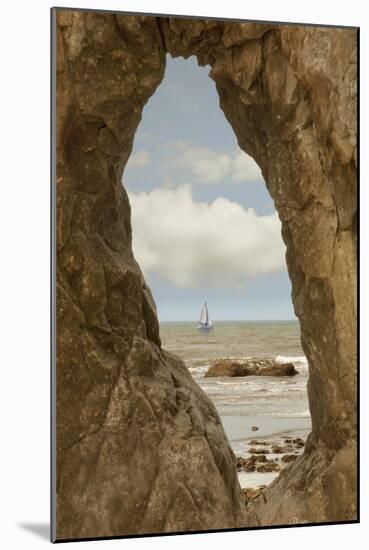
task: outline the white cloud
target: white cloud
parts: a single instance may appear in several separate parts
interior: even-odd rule
[[[264,181],[259,167],[252,157],[251,157],[241,150],[232,155],[232,159],[231,176],[232,181],[237,183],[239,182]]]
[[[196,182],[203,183],[215,183],[225,178],[229,178],[233,182],[237,183],[242,182],[259,181],[263,181],[260,169],[254,160],[248,155],[240,150],[233,153],[215,151],[205,147],[196,147],[187,142],[179,141],[170,143],[171,148],[175,150],[175,156],[170,159],[166,164],[170,166],[175,166],[186,169],[192,173]]]
[[[151,162],[152,160],[149,152],[145,150],[141,150],[132,154],[129,159],[128,164],[130,168],[135,167],[140,167],[145,166],[152,163]]]
[[[193,173],[197,181],[207,183],[211,183],[221,180],[229,174],[231,166],[231,159],[229,155],[225,153],[218,153],[205,147],[194,147],[190,145],[187,145],[180,148],[179,154],[180,156],[175,163],[182,167],[187,169]]]
[[[280,222],[276,213],[265,216],[258,216],[253,209],[245,209],[239,204],[224,198],[218,198],[212,203],[193,201],[190,184],[186,184],[174,189],[156,188],[150,192],[128,193],[132,208],[133,248],[136,257],[145,274],[152,273],[158,274],[180,287],[193,287],[201,285],[214,285],[225,284],[239,287],[245,284],[248,278],[285,269],[285,248],[280,233]]]

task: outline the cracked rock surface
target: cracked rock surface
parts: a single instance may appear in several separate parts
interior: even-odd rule
[[[356,31],[344,30],[81,12],[60,9],[56,11],[57,69],[57,499],[57,539],[62,539],[320,521],[338,521],[356,518],[356,293]],[[214,407],[193,379],[180,359],[162,350],[154,301],[132,252],[130,205],[121,180],[144,105],[164,77],[166,52],[174,56],[196,55],[201,66],[208,63],[220,97],[220,106],[236,134],[240,147],[258,161],[282,222],[282,234],[287,247],[287,264],[293,288],[293,304],[301,326],[302,344],[310,366],[309,397],[313,429],[303,453],[263,493],[263,501],[253,500],[254,514],[247,514],[237,478],[236,461]]]

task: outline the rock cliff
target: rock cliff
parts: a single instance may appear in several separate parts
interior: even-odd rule
[[[57,533],[59,539],[207,529],[314,521],[352,520],[356,514],[356,313],[355,309],[356,257],[356,31],[346,30],[108,14],[56,9],[57,77]],[[263,502],[255,505],[255,517],[246,514],[237,479],[236,462],[213,405],[192,379],[181,360],[162,349],[153,297],[132,254],[129,200],[120,182],[144,105],[164,77],[166,52],[174,56],[196,55],[200,64],[209,64],[220,97],[220,106],[236,134],[240,147],[255,158],[260,166],[282,222],[295,311],[300,321],[303,347],[310,365],[309,396],[313,429],[304,452],[265,492]]]

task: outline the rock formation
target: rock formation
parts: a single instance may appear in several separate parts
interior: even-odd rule
[[[356,31],[346,30],[108,14],[59,9],[55,10],[57,59],[57,169],[57,539],[224,528],[258,523],[262,525],[317,521],[353,520],[356,516],[356,366],[356,255]],[[190,376],[182,361],[161,349],[155,303],[132,253],[129,201],[120,181],[145,104],[163,78],[166,52],[174,56],[196,55],[201,65],[209,64],[220,98],[220,106],[234,130],[241,148],[254,157],[260,166],[282,222],[288,269],[292,282],[294,307],[301,324],[302,344],[310,365],[309,396],[313,429],[304,452],[264,493],[251,518],[246,513],[237,479],[236,462],[215,409]]]
[[[257,376],[293,376],[299,373],[298,372],[292,363],[279,363],[271,359],[258,359],[254,358],[241,361],[226,359],[217,360],[213,365],[211,365],[205,374],[205,377],[234,377]]]

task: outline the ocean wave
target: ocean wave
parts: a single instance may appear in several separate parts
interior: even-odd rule
[[[238,415],[245,419],[249,417],[264,419],[262,418],[271,419],[281,419],[300,418],[302,419],[311,417],[309,409],[304,410],[288,409],[276,411],[275,410],[266,412],[254,408],[246,412],[244,411],[239,411],[234,415],[238,416]],[[225,406],[223,408],[223,416],[227,416],[227,412],[226,412],[228,408],[232,410],[232,403],[229,407]]]
[[[296,363],[302,363],[307,365],[308,364],[306,356],[285,356],[279,355],[275,357],[275,361],[281,363],[289,363],[287,362]]]
[[[203,366],[189,367],[188,368],[192,375],[198,375],[203,376],[207,371],[209,367],[209,365],[205,365],[207,366]]]
[[[219,380],[215,380],[215,384],[225,386],[232,386],[241,387],[239,386],[248,387],[252,391],[254,391],[254,388],[249,380],[245,380],[244,377],[236,377],[241,379],[237,381],[229,381],[227,380],[223,381]]]
[[[224,394],[232,393],[238,389],[241,393],[241,395],[255,394],[259,394],[263,399],[265,396],[265,394],[279,396],[283,397],[287,395],[293,394],[298,395],[306,393],[306,388],[304,385],[292,387],[277,387],[254,385],[250,383],[245,382],[241,383],[231,382],[225,382],[217,381],[211,385],[207,384],[205,387],[215,389],[217,386],[223,389]],[[204,387],[203,383],[200,387]]]
[[[252,415],[254,416],[263,417],[284,418],[284,417],[288,418],[292,417],[297,418],[310,418],[310,411],[308,410],[301,411],[289,410],[284,410],[282,411],[274,411],[271,413],[253,412]]]

